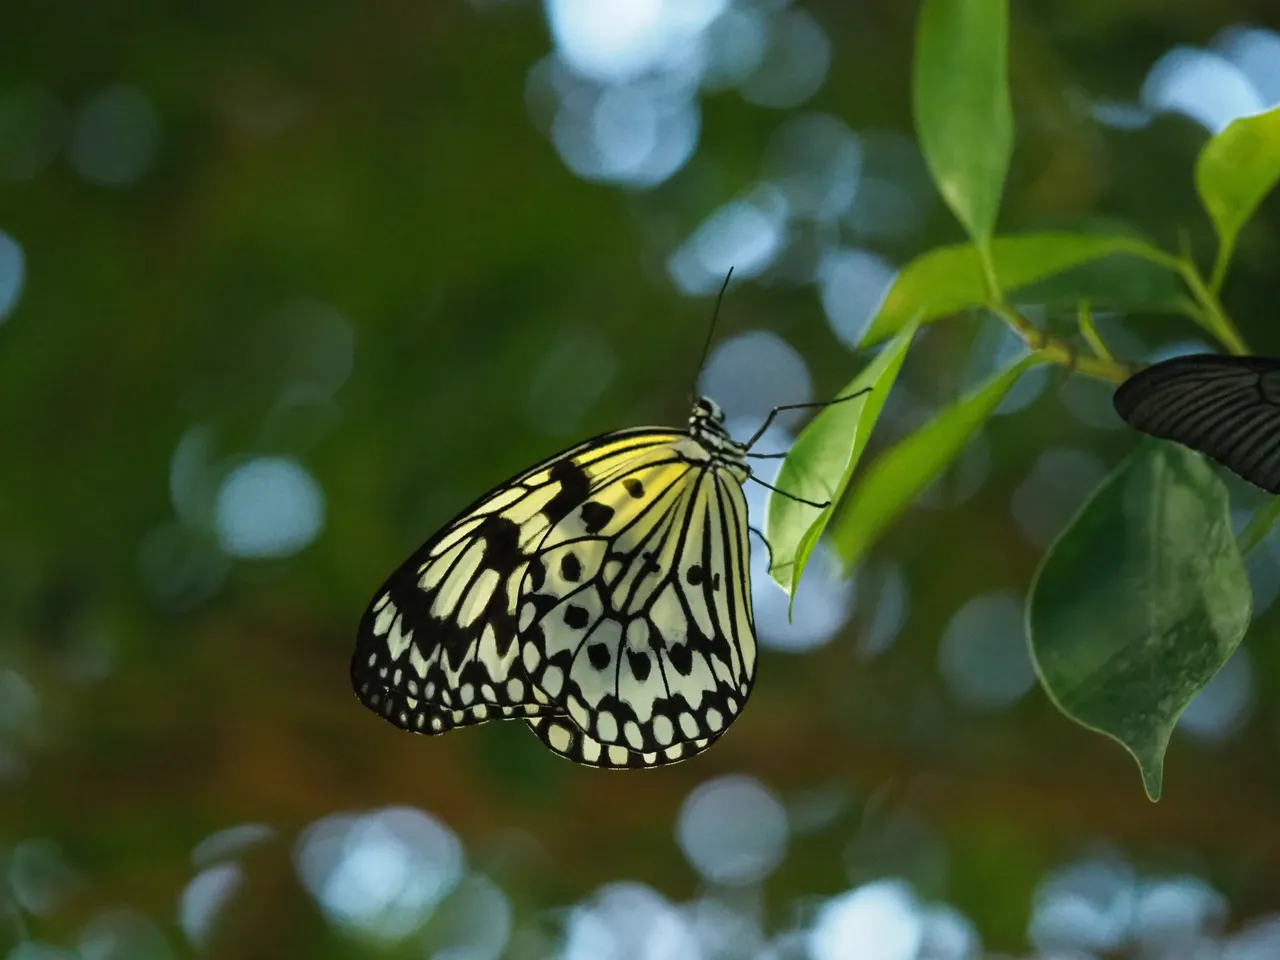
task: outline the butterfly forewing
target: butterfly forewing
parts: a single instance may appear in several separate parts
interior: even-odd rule
[[[534,725],[535,731],[556,752],[588,755],[597,741],[607,761],[610,750],[634,752],[642,762],[606,762],[608,766],[643,766],[683,759],[719,735],[743,707],[754,679],[756,651],[750,604],[746,504],[737,473],[710,458],[701,444],[686,435],[661,448],[633,457],[612,474],[602,472],[582,506],[554,524],[532,562],[521,602],[519,625],[527,674],[583,734],[563,750],[551,741],[563,724]]]
[[[429,540],[382,585],[361,621],[350,675],[360,701],[399,727],[421,733],[440,733],[454,727],[499,718],[536,716],[556,709],[534,701],[520,655],[516,616],[531,560],[555,525],[580,509],[598,478],[619,472],[619,464],[651,449],[665,447],[682,436],[672,431],[640,428],[586,441],[536,466],[489,492]]]
[[[1153,365],[1127,380],[1113,395],[1117,412],[1136,429],[1205,453],[1250,482],[1273,493],[1280,493],[1280,361],[1261,357],[1240,357],[1205,354],[1179,357]]]

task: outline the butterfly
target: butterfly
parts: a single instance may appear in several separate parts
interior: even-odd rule
[[[1272,493],[1280,493],[1280,360],[1262,357],[1197,354],[1177,357],[1149,366],[1123,383],[1114,394],[1113,403],[1120,416],[1137,429],[1160,438],[1171,440],[1203,453],[1255,485]]]
[[[349,676],[362,704],[401,729],[431,735],[495,719],[522,719],[549,750],[585,765],[612,768],[654,767],[687,759],[714,743],[742,711],[754,686],[758,661],[749,577],[749,526],[743,485],[749,478],[776,490],[752,473],[747,457],[781,457],[749,452],[780,411],[828,404],[794,404],[775,408],[747,444],[731,439],[720,406],[698,397],[685,430],[653,427],[626,429],[591,438],[531,467],[483,495],[419,548],[378,590],[360,623]],[[827,505],[793,496],[817,508]]]

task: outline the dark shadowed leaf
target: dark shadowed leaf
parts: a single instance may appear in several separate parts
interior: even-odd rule
[[[1057,707],[1071,719],[1118,740],[1137,760],[1149,798],[1158,799],[1162,790],[1163,757],[1177,718],[1238,646],[1250,621],[1251,593],[1243,561],[1232,532],[1227,491],[1211,467],[1196,454],[1175,444],[1148,440],[1102,484],[1044,557],[1028,601],[1028,630],[1032,659],[1043,687]]]

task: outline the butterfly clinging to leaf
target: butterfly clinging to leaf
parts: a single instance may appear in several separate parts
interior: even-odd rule
[[[703,751],[724,733],[746,704],[756,677],[757,655],[749,577],[749,528],[743,484],[751,477],[750,450],[779,411],[826,404],[797,404],[775,409],[747,444],[730,438],[721,409],[709,399],[697,398],[685,430],[643,426],[591,438],[530,468],[482,496],[424,544],[380,587],[360,623],[350,676],[359,701],[401,729],[430,735],[494,719],[522,719],[551,751],[586,765],[616,768],[649,767],[677,762]]]

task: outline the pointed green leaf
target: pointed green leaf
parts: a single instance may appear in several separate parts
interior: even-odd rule
[[[835,545],[847,568],[854,567],[887,526],[951,464],[971,436],[986,422],[1005,395],[1025,370],[1044,360],[1036,354],[1029,354],[989,379],[974,392],[942,412],[936,419],[899,442],[880,456],[844,501],[833,531]]]
[[[1148,440],[1100,486],[1044,557],[1028,601],[1028,633],[1033,665],[1050,699],[1068,717],[1121,743],[1138,761],[1147,795],[1155,801],[1161,794],[1164,751],[1178,717],[1238,646],[1251,618],[1251,594],[1243,560],[1232,531],[1227,490],[1210,465],[1178,444]]]
[[[1196,187],[1219,235],[1220,247],[1214,273],[1215,287],[1220,282],[1234,247],[1237,234],[1264,198],[1280,180],[1280,106],[1268,111],[1237,119],[1206,143],[1197,160],[1195,173]]]
[[[933,321],[988,302],[979,255],[971,243],[937,248],[911,261],[900,271],[862,337],[860,346],[870,346],[894,335],[909,318],[919,315],[924,323]],[[1178,266],[1175,258],[1133,236],[1060,233],[1038,233],[999,237],[992,242],[990,251],[999,287],[1007,293],[1076,266],[1116,254],[1135,256],[1174,270]]]
[[[809,500],[839,503],[900,369],[919,322],[911,319],[892,341],[837,396],[848,396],[866,388],[872,388],[863,397],[827,407],[803,429],[783,462],[773,486]],[[773,493],[769,500],[765,529],[772,553],[771,575],[793,600],[807,560],[830,519],[832,507],[819,509]]]
[[[924,157],[942,196],[975,243],[985,244],[992,235],[1012,148],[1013,126],[1007,74],[1008,0],[925,0],[918,17],[913,79],[914,117]]]

